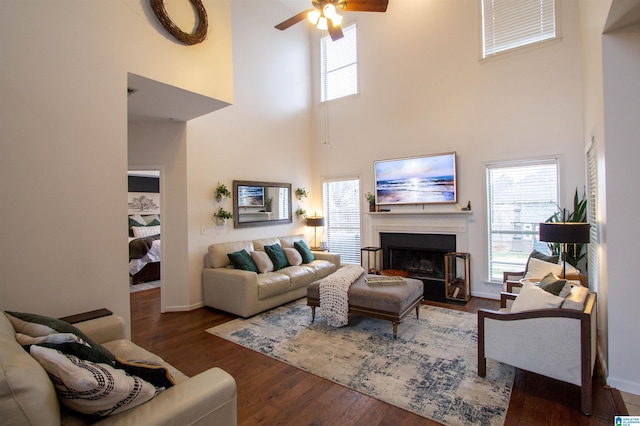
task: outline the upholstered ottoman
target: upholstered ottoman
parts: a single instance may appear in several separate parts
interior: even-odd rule
[[[417,317],[419,317],[419,306],[423,299],[423,282],[419,280],[410,278],[403,278],[406,284],[389,286],[369,286],[365,280],[365,276],[376,276],[364,274],[351,285],[348,291],[349,312],[391,321],[393,325],[394,338],[397,338],[397,327],[411,310],[415,308]],[[310,284],[307,288],[307,303],[312,309],[312,323],[315,319],[315,308],[320,306],[320,279]]]

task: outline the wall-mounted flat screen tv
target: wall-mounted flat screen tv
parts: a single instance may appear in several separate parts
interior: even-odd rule
[[[246,186],[242,185],[238,187],[238,207],[264,207],[264,187],[260,186]]]
[[[374,168],[376,205],[411,204],[457,203],[456,160],[456,152],[415,157],[375,161]]]

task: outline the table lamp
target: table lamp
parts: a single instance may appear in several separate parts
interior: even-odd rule
[[[590,226],[588,223],[568,222],[547,222],[539,224],[539,240],[543,242],[557,243],[561,243],[561,257],[563,261],[563,277],[566,277],[566,248],[567,244],[582,244],[590,242]]]
[[[324,226],[324,218],[322,217],[317,217],[313,216],[315,217],[307,217],[306,220],[306,226],[313,227],[314,229],[314,238],[313,245],[310,249],[317,249],[319,248],[317,242],[317,227],[321,227]]]

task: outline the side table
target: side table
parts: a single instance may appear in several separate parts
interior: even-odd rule
[[[361,248],[361,265],[364,269],[364,256],[366,252],[367,258],[367,264],[365,269],[368,273],[375,274],[379,274],[381,269],[380,268],[381,260],[379,259],[382,254],[381,252],[379,257],[378,253],[382,251],[382,247],[373,247],[370,246]],[[373,268],[371,267],[373,263]]]

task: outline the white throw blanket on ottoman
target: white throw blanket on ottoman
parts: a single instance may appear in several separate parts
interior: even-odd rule
[[[365,271],[361,266],[350,265],[338,269],[336,272],[322,279],[319,285],[320,301],[320,315],[327,320],[328,325],[335,327],[341,327],[348,324],[348,313],[349,309],[348,300],[348,291],[351,284],[357,280]]]

